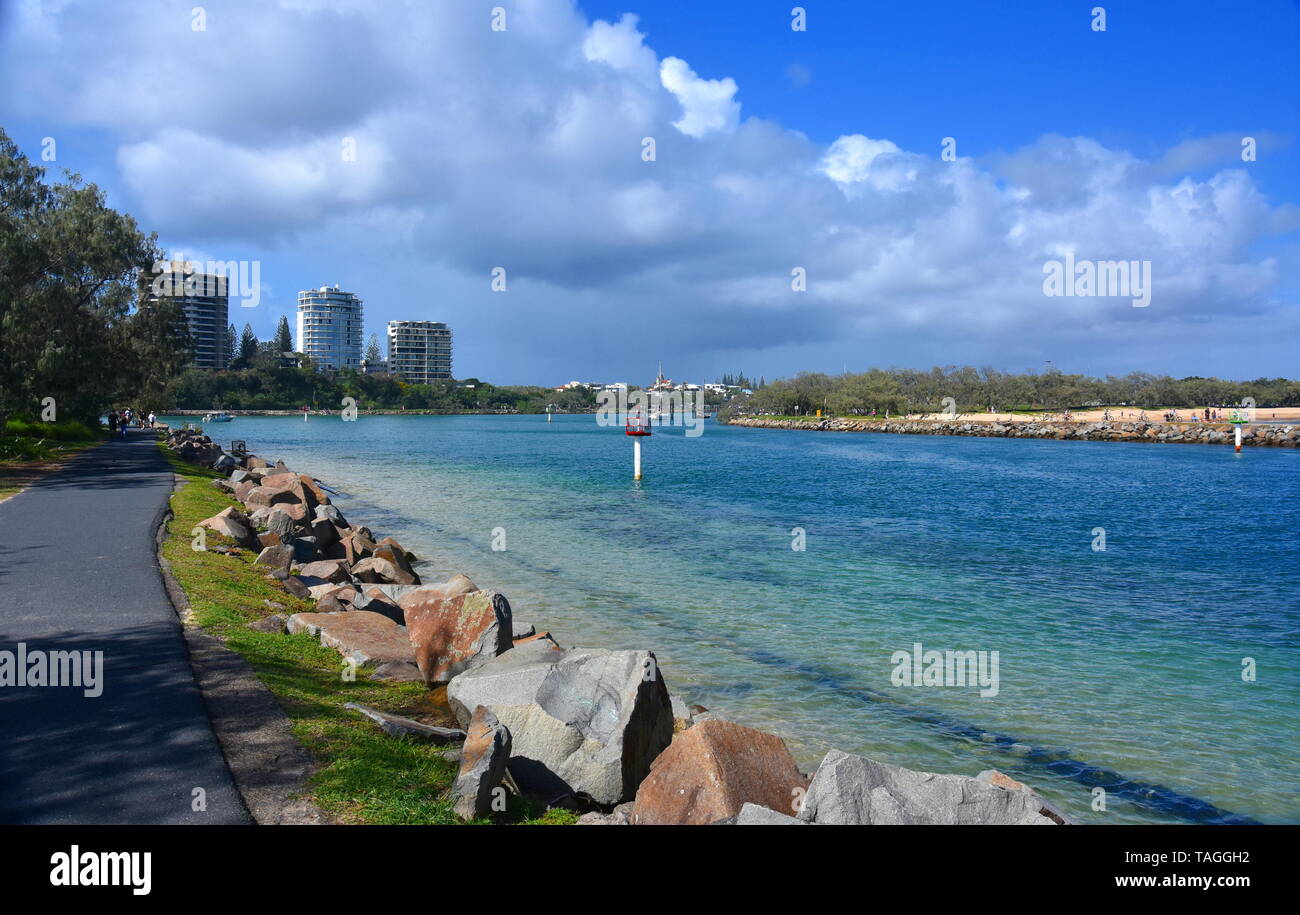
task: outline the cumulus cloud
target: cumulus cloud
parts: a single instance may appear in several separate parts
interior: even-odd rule
[[[405,290],[424,286],[431,271],[492,340],[578,362],[612,313],[645,309],[654,326],[699,328],[672,345],[721,353],[785,345],[888,346],[873,360],[962,361],[1007,354],[1007,339],[1074,340],[1087,333],[1173,339],[1210,316],[1279,312],[1279,262],[1255,253],[1259,242],[1300,223],[1296,208],[1270,204],[1219,136],[1187,141],[1150,160],[1086,137],[1051,136],[979,162],[910,152],[847,116],[840,137],[825,145],[772,121],[742,117],[733,78],[702,79],[688,62],[651,48],[634,15],[592,23],[568,0],[518,0],[505,32],[493,32],[476,4],[440,4],[395,18],[391,5],[376,1],[267,3],[250,0],[211,8],[206,33],[191,32],[189,16],[87,2],[13,7],[0,69],[6,85],[40,71],[29,92],[7,97],[4,112],[106,138],[125,202],[172,245],[177,238],[212,249],[219,238],[293,251],[299,263],[320,256],[392,291],[393,305],[370,294],[368,317],[404,317]],[[1151,260],[1155,285],[1151,308],[1133,310],[1126,299],[1044,299],[1042,263],[1067,251],[1080,258]],[[482,277],[501,264],[511,272],[511,297],[490,297]],[[794,267],[807,270],[807,292],[791,290]],[[642,157],[646,136],[657,141],[654,161]],[[813,368],[816,351],[790,356]],[[285,275],[284,288],[317,281]],[[355,140],[355,158],[342,156],[347,138]]]
[[[699,138],[713,132],[733,129],[739,119],[740,104],[733,99],[738,85],[730,78],[715,80],[701,79],[684,60],[674,57],[666,57],[660,65],[660,76],[663,86],[676,97],[683,110],[683,117],[672,125],[688,136]]]

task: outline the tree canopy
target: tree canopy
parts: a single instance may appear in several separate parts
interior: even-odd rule
[[[191,346],[181,311],[173,300],[163,298],[150,304],[148,282],[153,265],[163,258],[154,235],[144,235],[132,217],[107,207],[104,193],[94,184],[84,185],[78,175],[65,172],[62,182],[46,183],[44,168],[31,164],[4,131],[0,129],[0,413],[24,417],[38,416],[51,397],[59,418],[93,422],[113,404],[149,409],[173,374],[187,361]]]

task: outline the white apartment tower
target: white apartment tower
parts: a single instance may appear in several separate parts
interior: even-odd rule
[[[344,291],[337,284],[299,292],[297,314],[297,350],[312,359],[318,370],[335,371],[345,368],[359,371],[361,367],[363,318],[362,300],[356,294]]]
[[[452,332],[445,323],[426,321],[390,321],[387,326],[388,332],[388,368],[391,373],[398,375],[411,384],[428,384],[431,380],[452,379]]]

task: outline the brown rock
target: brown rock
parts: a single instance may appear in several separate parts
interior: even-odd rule
[[[409,584],[418,584],[420,580],[413,570],[407,558],[406,552],[390,538],[386,538],[384,542],[376,546],[372,554],[372,558],[385,560],[398,568],[404,577],[410,577],[410,581],[404,580],[396,583]]]
[[[462,574],[457,574],[445,582],[431,585],[423,585],[417,589],[403,594],[397,602],[403,611],[415,610],[435,604],[450,597],[478,590],[470,578]]]
[[[451,791],[455,812],[464,819],[469,820],[485,816],[493,809],[494,796],[504,791],[501,785],[510,755],[512,741],[510,731],[484,706],[478,706],[473,713],[462,748],[459,773]]]
[[[300,574],[305,577],[319,578],[329,582],[340,583],[349,581],[349,575],[346,565],[338,560],[325,559],[303,564],[299,570]]]
[[[257,488],[257,483],[250,479],[235,484],[233,492],[236,499],[242,502],[246,502],[250,493]]]
[[[387,546],[392,548],[408,562],[412,562],[416,561],[416,557],[414,553],[404,549],[401,544],[391,537],[385,537],[377,543],[379,547]]]
[[[374,667],[392,661],[414,661],[414,651],[405,631],[391,620],[379,614],[362,611],[353,611],[342,613],[301,613],[290,616],[287,629],[292,633],[305,631],[319,636],[321,644],[336,649],[343,657],[353,660],[360,667]]]
[[[375,555],[359,562],[352,566],[352,576],[358,580],[369,583],[408,584],[419,584],[419,578],[412,572],[406,571],[387,559]]]
[[[416,661],[428,684],[444,683],[475,664],[496,657],[511,648],[511,611],[507,598],[495,591],[479,590],[436,600],[405,601],[417,591],[406,595],[400,600],[411,642],[415,649]]]
[[[263,548],[280,545],[284,542],[281,534],[274,532],[265,532],[258,535],[258,538]]]
[[[240,545],[250,549],[260,549],[260,545],[248,519],[243,513],[232,507],[224,510],[216,515],[198,522],[198,526],[209,529],[217,533],[230,538]]]
[[[286,592],[295,597],[302,599],[308,599],[310,596],[310,591],[307,585],[300,581],[297,576],[287,574],[287,569],[285,575],[271,575],[265,576],[270,580],[276,581]]]
[[[346,553],[345,558],[351,566],[362,560],[371,557],[376,546],[373,540],[361,531],[354,531],[351,535],[341,538]]]
[[[403,625],[405,624],[404,612],[399,605],[395,603],[379,588],[372,586],[365,589],[352,600],[354,609],[365,610],[379,613]]]
[[[744,803],[754,803],[785,814],[793,813],[793,802],[808,785],[779,736],[718,719],[709,719],[677,735],[669,747],[655,759],[638,790],[631,818],[632,825],[703,825],[738,815]]]
[[[258,486],[255,486],[248,490],[240,500],[249,506],[271,506],[271,497],[275,491]]]
[[[288,569],[293,559],[293,550],[291,546],[276,544],[264,547],[255,560],[253,564],[268,566],[275,568]]]

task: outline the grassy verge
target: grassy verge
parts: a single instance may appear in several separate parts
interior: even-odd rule
[[[61,467],[66,461],[80,452],[102,443],[108,438],[107,430],[93,428],[77,422],[49,423],[30,423],[19,420],[9,420],[0,431],[0,501],[20,492],[38,478]]]
[[[197,522],[237,503],[209,483],[220,474],[190,465],[163,449],[175,472],[186,484],[171,497],[172,513],[162,551],[187,596],[197,624],[245,658],[291,719],[294,734],[311,753],[319,768],[310,782],[312,798],[321,809],[345,823],[386,824],[458,824],[446,794],[456,775],[457,765],[444,757],[444,747],[386,736],[373,722],[342,706],[351,701],[436,724],[451,724],[442,691],[430,691],[420,683],[376,683],[360,672],[354,682],[344,681],[341,657],[306,634],[292,636],[249,629],[246,624],[275,612],[289,613],[312,610],[311,602],[295,599],[263,577],[263,570],[253,565],[254,554],[242,550],[232,555],[191,549],[191,532]],[[568,823],[575,818],[568,811],[544,811],[512,797],[509,809],[493,818],[502,823]],[[266,607],[265,600],[284,605],[283,612]],[[208,532],[209,547],[225,539]]]

